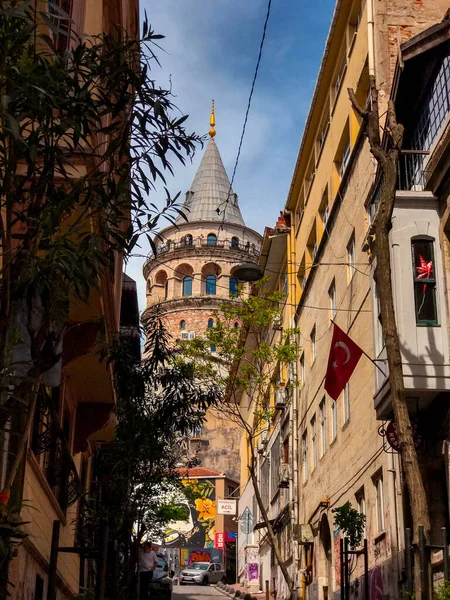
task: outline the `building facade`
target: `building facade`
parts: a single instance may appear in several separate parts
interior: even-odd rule
[[[295,580],[296,593],[303,599],[325,600],[340,595],[342,582],[341,532],[336,525],[333,510],[348,503],[366,517],[364,536],[368,545],[368,584],[370,599],[397,598],[408,579],[405,529],[411,525],[409,502],[400,457],[395,448],[386,358],[381,327],[376,279],[376,258],[371,255],[371,225],[376,214],[379,177],[360,118],[349,100],[347,89],[352,88],[361,107],[368,106],[369,75],[375,76],[380,100],[380,114],[384,115],[389,97],[395,99],[398,118],[406,127],[391,237],[393,281],[406,390],[410,412],[419,424],[419,459],[424,473],[433,527],[432,543],[439,544],[440,526],[448,524],[448,346],[448,177],[449,87],[448,4],[444,2],[337,2],[285,209],[290,228],[283,250],[269,249],[262,254],[276,257],[270,267],[260,261],[268,274],[279,269],[279,289],[286,289],[287,299],[282,318],[283,327],[297,327],[302,351],[298,363],[290,366],[297,384],[264,445],[259,464],[261,483],[269,474],[270,486],[268,504],[281,545],[292,549],[285,557]],[[334,321],[378,364],[362,356],[348,384],[336,402],[323,390]],[[248,533],[248,551],[239,545],[239,571],[242,582],[264,589],[267,581],[272,591],[285,598],[289,593],[273,558],[267,556],[264,528]],[[292,452],[288,457],[289,492],[278,491],[277,471],[284,459],[282,449],[273,453],[273,444],[284,445],[287,435]],[[364,598],[364,561],[361,555],[352,562],[350,597]],[[284,529],[278,506],[281,493],[288,494],[290,526]],[[431,559],[434,581],[442,577],[442,553],[435,552]],[[249,484],[241,499],[243,509],[252,510],[255,501]],[[433,264],[425,279],[419,276],[424,262]],[[291,424],[283,435],[283,421]],[[243,472],[241,486],[248,480]]]
[[[231,274],[232,268],[240,263],[258,260],[261,236],[245,225],[239,206],[237,194],[232,190],[215,140],[214,117],[212,112],[210,138],[198,169],[181,210],[186,218],[180,215],[175,224],[161,231],[155,239],[156,254],[149,257],[144,266],[144,274],[147,284],[147,308],[143,315],[144,321],[157,307],[162,313],[168,330],[174,340],[186,340],[203,335],[208,327],[214,327],[215,313],[223,302],[232,301],[239,283]],[[201,430],[194,432],[189,442],[188,454],[199,460],[201,465],[225,474],[236,481],[239,474],[239,446],[240,430],[212,409]],[[211,354],[217,350],[211,346]]]
[[[115,394],[112,368],[101,360],[99,340],[102,332],[108,344],[119,331],[122,320],[126,328],[125,335],[137,336],[137,349],[139,353],[139,318],[135,283],[122,274],[122,257],[116,256],[115,272],[101,275],[98,289],[92,290],[88,303],[71,301],[62,344],[61,367],[55,377],[45,383],[45,393],[39,395],[25,460],[19,474],[22,502],[21,515],[26,536],[17,550],[10,566],[10,595],[14,600],[71,599],[88,587],[94,587],[97,559],[81,560],[78,551],[58,552],[59,547],[74,548],[80,541],[79,520],[83,495],[89,491],[95,474],[95,457],[102,440],[112,440],[114,424],[109,417],[115,403]],[[138,38],[139,18],[138,2],[133,0],[104,0],[93,2],[82,0],[49,0],[49,9],[58,15],[58,30],[51,32],[56,52],[63,52],[72,43],[71,32],[98,35],[121,28],[132,38]],[[12,436],[7,434],[2,440],[1,483],[3,488],[8,449]],[[128,305],[122,305],[122,292],[127,299]]]

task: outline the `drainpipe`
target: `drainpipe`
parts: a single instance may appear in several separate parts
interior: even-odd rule
[[[373,0],[367,0],[367,12],[368,34],[368,60],[369,76],[375,77],[375,53],[374,30],[374,11]]]
[[[290,481],[291,499],[292,507],[291,512],[292,534],[295,526],[299,524],[299,496],[298,463],[298,387],[292,388],[292,399],[290,407],[290,421],[289,425],[290,429]],[[296,300],[296,260],[294,226],[294,215],[292,211],[286,210],[283,212],[289,216],[290,220],[290,231],[288,236],[287,245],[288,258],[287,263],[288,276],[290,284],[290,305],[295,304]],[[292,575],[295,582],[295,590],[298,591],[298,573],[300,557],[299,554],[300,549],[298,542],[293,540],[293,571]],[[289,305],[289,325],[291,328],[294,324],[294,307]],[[296,381],[298,377],[298,366],[296,360],[293,365],[293,376]]]
[[[399,545],[398,522],[398,515],[396,487],[396,470],[394,464],[394,458],[393,453],[389,452],[388,455],[388,492],[391,518],[390,519],[391,552],[392,558],[392,575],[394,587],[392,591],[394,598],[398,592],[398,584],[401,565],[400,564]]]

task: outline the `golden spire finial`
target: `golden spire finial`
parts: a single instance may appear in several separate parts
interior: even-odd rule
[[[215,136],[216,134],[216,130],[214,129],[215,123],[214,103],[214,100],[212,100],[212,108],[210,118],[210,124],[211,128],[209,132],[209,134],[211,138]]]

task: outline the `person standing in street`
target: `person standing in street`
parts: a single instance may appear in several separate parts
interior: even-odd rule
[[[150,583],[152,579],[154,570],[157,568],[158,562],[157,555],[150,542],[146,541],[143,545],[142,551],[139,564],[140,582],[139,581],[140,589],[140,600],[148,600]]]

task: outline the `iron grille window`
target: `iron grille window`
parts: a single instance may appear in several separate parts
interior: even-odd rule
[[[432,240],[416,239],[412,241],[413,278],[416,320],[416,324],[420,326],[438,326],[438,321],[436,294],[435,264],[434,259],[434,243]]]
[[[437,69],[423,101],[417,117],[414,121],[415,126],[403,147],[411,150],[428,151],[431,147],[447,117],[450,111],[450,56],[445,56]],[[400,167],[399,180],[399,189],[419,191],[424,190],[424,165],[427,155],[419,154],[403,154]]]

